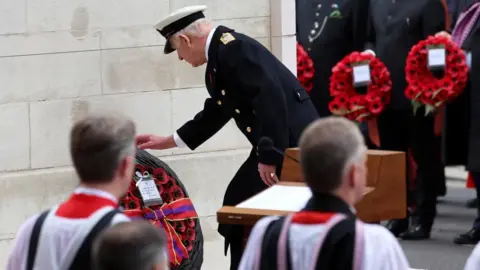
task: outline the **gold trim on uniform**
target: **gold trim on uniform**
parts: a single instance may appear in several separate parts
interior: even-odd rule
[[[240,110],[239,109],[235,109],[235,112],[238,114],[240,114]]]
[[[222,103],[219,99],[217,102],[218,105],[222,105]]]
[[[251,127],[247,127],[246,130],[249,134],[252,130]]]
[[[226,45],[230,42],[234,40],[235,40],[235,39],[232,34],[231,34],[227,32],[228,33],[223,33],[220,39],[223,44]]]

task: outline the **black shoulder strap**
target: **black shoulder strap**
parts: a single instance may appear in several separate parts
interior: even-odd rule
[[[283,225],[286,219],[285,217],[282,217],[277,220],[271,222],[267,228],[264,235],[262,243],[261,252],[260,265],[259,269],[272,270],[277,268],[277,248],[280,235]],[[291,255],[287,240],[287,265],[286,269],[291,269]]]
[[[349,270],[353,269],[353,263],[355,247],[355,232],[356,218],[348,218],[341,221],[329,230],[320,251],[317,261],[316,270],[334,269],[341,270]]]
[[[121,212],[117,209],[113,209],[102,217],[93,228],[87,236],[82,244],[79,249],[69,269],[73,270],[75,269],[82,270],[86,270],[91,269],[91,249],[93,242],[98,234],[110,225],[111,221],[116,214]]]
[[[28,251],[27,258],[27,265],[26,270],[33,270],[34,265],[36,256],[38,243],[42,226],[50,210],[45,210],[37,219],[33,227],[30,238]]]

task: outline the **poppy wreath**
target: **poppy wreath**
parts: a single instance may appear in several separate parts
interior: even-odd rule
[[[361,122],[372,119],[379,115],[390,101],[391,95],[391,88],[392,84],[389,71],[383,63],[376,57],[368,53],[353,52],[345,57],[338,63],[334,66],[330,80],[330,94],[333,99],[329,103],[329,110],[335,115],[343,116],[350,120],[357,122]],[[360,63],[369,63],[370,71],[371,82],[367,85],[367,90],[365,94],[361,94],[357,92],[353,83],[353,67]]]
[[[124,209],[124,213],[133,220],[146,220],[164,232],[167,239],[167,245],[171,269],[200,269],[203,261],[203,237],[198,216],[185,188],[178,178],[174,171],[166,164],[145,150],[137,149],[135,173],[152,176],[163,201],[163,205],[145,207],[135,181],[133,180],[126,196],[121,200],[120,204]]]
[[[405,95],[412,103],[414,114],[420,107],[425,106],[425,115],[435,112],[439,107],[452,100],[462,93],[467,81],[468,71],[468,67],[466,63],[465,54],[455,43],[446,37],[438,36],[429,36],[427,39],[420,41],[417,45],[413,46],[408,55],[406,65],[406,76],[407,86],[405,90]],[[434,76],[427,66],[428,58],[428,47],[444,47],[446,55],[445,66],[442,78],[438,78]]]
[[[312,88],[312,83],[314,75],[314,69],[313,62],[309,55],[299,43],[297,43],[297,77],[302,86],[304,87],[308,94],[310,92]]]

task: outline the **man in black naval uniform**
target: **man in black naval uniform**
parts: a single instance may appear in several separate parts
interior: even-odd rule
[[[321,117],[331,115],[327,103],[331,100],[329,86],[332,69],[343,57],[354,51],[359,51],[363,50],[366,38],[369,4],[369,0],[296,0],[296,22],[297,42],[306,50],[313,62],[315,71],[310,94],[313,103],[318,112]]]
[[[444,167],[439,153],[440,142],[434,131],[434,116],[424,116],[424,110],[419,109],[414,116],[411,102],[403,95],[406,87],[405,72],[405,64],[408,53],[415,44],[431,35],[446,29],[446,12],[444,3],[440,0],[371,0],[370,6],[369,41],[366,48],[372,49],[385,64],[390,71],[392,82],[392,101],[378,119],[378,124],[381,148],[385,150],[393,150],[407,152],[410,148],[417,166],[415,188],[416,209],[409,223],[409,218],[391,221],[386,225],[395,235],[405,239],[422,239],[429,238],[431,229],[436,213],[436,200],[440,181],[444,181]],[[408,203],[412,203],[413,199],[408,196]]]
[[[235,205],[250,197],[276,182],[281,169],[283,157],[270,149],[256,146],[262,137],[267,137],[273,141],[274,147],[282,151],[289,147],[297,146],[300,135],[306,126],[316,119],[318,115],[307,94],[296,78],[269,50],[253,39],[223,26],[214,27],[204,16],[203,12],[207,6],[191,6],[176,11],[158,23],[155,28],[166,38],[165,54],[177,51],[180,60],[185,60],[195,68],[207,62],[205,77],[206,86],[211,98],[206,99],[203,110],[181,127],[171,137],[161,137],[147,134],[137,136],[137,143],[140,148],[163,149],[179,146],[188,146],[192,151],[220,130],[232,117],[240,130],[252,144],[253,149],[228,186],[224,198],[223,205]],[[242,255],[244,227],[221,225],[219,229],[220,234],[225,237],[225,251],[230,244],[231,257],[231,269],[237,269]]]

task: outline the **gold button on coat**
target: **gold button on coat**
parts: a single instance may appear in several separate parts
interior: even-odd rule
[[[222,105],[222,103],[219,99],[217,102],[218,105]]]
[[[240,110],[239,109],[235,109],[235,112],[238,114],[240,114]]]
[[[252,127],[247,127],[246,130],[249,134],[250,133],[252,129],[250,128]]]
[[[221,94],[224,96],[226,92],[224,91],[226,90],[221,90]]]

